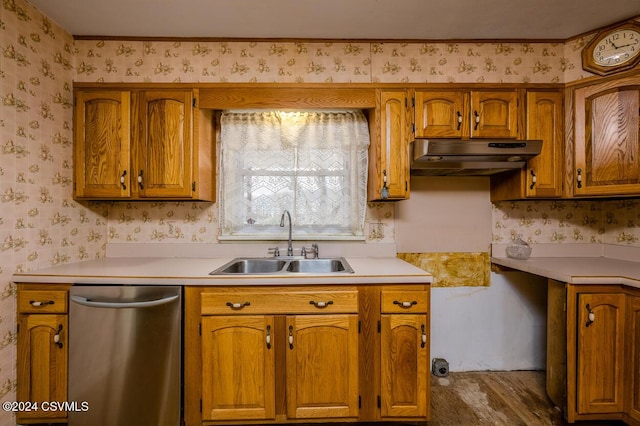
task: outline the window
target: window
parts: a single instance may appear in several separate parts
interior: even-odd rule
[[[365,215],[369,136],[366,118],[361,111],[310,111],[292,112],[270,111],[228,111],[221,114],[221,203],[221,239],[285,239],[288,230],[279,226],[282,213],[285,209],[290,211],[294,228],[294,236],[298,239],[362,239]]]

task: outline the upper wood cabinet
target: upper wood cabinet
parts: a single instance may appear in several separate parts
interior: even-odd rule
[[[574,93],[575,151],[573,190],[573,196],[632,195],[640,195],[640,140],[639,136],[640,106],[640,75],[606,82],[576,89]]]
[[[561,197],[563,193],[563,178],[564,162],[563,155],[564,139],[563,124],[564,120],[563,99],[562,92],[555,90],[531,90],[526,92],[525,131],[525,139],[532,140],[543,140],[543,145],[540,154],[527,161],[526,167],[520,170],[491,176],[491,201],[496,201],[531,198],[554,198]]]
[[[409,144],[413,137],[411,130],[412,116],[411,98],[407,90],[378,90],[376,109],[370,112],[369,121],[371,142],[369,152],[368,201],[399,200],[409,198]]]
[[[214,153],[212,111],[197,109],[198,90],[185,89],[108,91],[95,89],[76,90],[75,121],[75,169],[74,198],[79,199],[152,199],[214,200]]]
[[[417,89],[415,93],[415,131],[416,137],[433,138],[501,138],[514,139],[518,138],[518,93],[517,89],[497,90],[443,90]]]

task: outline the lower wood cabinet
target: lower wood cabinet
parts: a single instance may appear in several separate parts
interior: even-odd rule
[[[556,404],[564,407],[567,420],[571,423],[582,420],[620,420],[632,425],[640,423],[640,289],[619,285],[572,285],[549,280],[549,306],[560,306],[566,296],[566,311],[550,310],[548,334],[548,341],[553,342],[557,336],[566,333],[565,347],[566,357],[557,355],[547,357],[547,389],[565,390],[548,393]],[[562,348],[556,343],[554,349],[558,351]],[[558,317],[563,313],[565,318]]]
[[[429,417],[429,320],[429,285],[408,284],[388,286],[364,285],[355,286],[337,285],[247,287],[185,287],[185,381],[184,416],[186,425],[293,423],[304,421],[427,421]]]
[[[47,285],[46,289],[37,284],[18,284],[17,384],[17,401],[29,404],[37,404],[37,409],[17,411],[16,421],[27,423],[45,423],[66,422],[67,413],[63,411],[47,410],[42,409],[42,402],[57,401],[67,401],[68,324],[67,305],[68,286]]]

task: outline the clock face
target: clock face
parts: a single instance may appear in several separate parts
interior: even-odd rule
[[[596,44],[593,51],[593,59],[596,64],[605,67],[614,67],[625,63],[636,57],[640,52],[640,32],[634,29],[622,29],[611,33]]]

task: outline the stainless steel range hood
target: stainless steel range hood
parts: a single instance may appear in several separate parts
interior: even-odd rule
[[[463,140],[441,139],[416,139],[412,144],[411,175],[434,176],[485,176],[521,168],[525,166],[527,160],[539,154],[542,147],[542,140]]]

